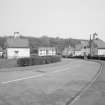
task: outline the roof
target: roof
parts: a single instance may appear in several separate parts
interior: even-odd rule
[[[94,41],[94,42],[97,46],[99,49],[105,49],[105,42],[102,40],[98,38],[95,40]]]
[[[82,47],[86,47],[89,46],[89,41],[87,40],[82,40],[81,43]]]
[[[65,48],[64,51],[74,51],[74,48],[72,47],[67,47],[69,48]]]
[[[6,47],[11,48],[29,48],[29,43],[28,39],[16,38],[7,38],[6,43]]]
[[[43,50],[47,49],[48,50],[52,49],[55,50],[57,49],[54,47],[40,47],[37,49]]]
[[[81,44],[77,44],[76,46],[75,44],[75,50],[79,51],[80,50],[82,49],[82,45]]]

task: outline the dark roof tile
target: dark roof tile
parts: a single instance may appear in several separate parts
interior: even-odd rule
[[[94,40],[94,41],[98,48],[100,48],[105,49],[105,42],[102,40],[98,38],[99,39]]]
[[[13,48],[28,48],[29,47],[29,43],[28,39],[14,38],[7,38],[6,45],[6,47]]]

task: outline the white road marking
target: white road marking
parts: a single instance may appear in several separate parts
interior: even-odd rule
[[[52,72],[48,72],[43,74],[34,75],[32,76],[24,77],[17,79],[6,81],[1,82],[1,84],[6,84],[14,82],[16,82],[29,79],[35,78],[42,77],[49,74],[56,73],[64,71],[70,70],[70,67],[67,68],[62,70],[56,70]]]
[[[60,72],[69,70],[71,68],[65,68],[67,69],[52,71],[54,72],[50,72],[43,74],[35,75],[33,76],[25,77],[18,79],[11,80],[7,81],[1,82],[1,84],[6,84],[14,82],[20,81],[28,79],[36,78],[44,76],[48,74],[50,74]]]
[[[27,79],[35,78],[40,77],[41,77],[45,74],[41,74],[33,76],[32,76],[20,78],[21,79],[16,79],[8,81],[0,82],[3,84],[7,84],[13,82],[19,81]]]

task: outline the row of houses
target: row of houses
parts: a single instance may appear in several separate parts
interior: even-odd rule
[[[105,56],[105,42],[102,40],[98,38],[97,38],[91,42],[91,46],[90,43],[90,41],[86,40],[82,40],[80,44],[76,45],[75,47],[69,46],[64,49],[62,53],[63,56],[83,56],[84,54],[89,55],[91,54],[93,56],[97,55],[100,56]]]
[[[105,56],[105,42],[98,38],[96,39],[93,41],[92,40],[91,46],[90,48],[90,44],[89,40],[83,40],[78,44],[74,46],[76,47],[69,46],[63,49],[65,50],[62,51],[62,55],[67,56],[81,56],[79,55],[83,56],[84,54],[89,55],[89,54],[94,55]],[[4,56],[4,57],[9,59],[16,58],[30,57],[31,56],[29,43],[28,39],[25,39],[18,36],[14,36],[16,37],[7,38],[5,44],[5,48],[3,51],[1,47],[0,49],[0,56]],[[55,56],[57,53],[57,49],[54,47],[41,47],[37,48],[37,51],[35,52],[38,52],[33,54],[37,54],[39,56]]]
[[[31,55],[30,50],[29,43],[28,39],[24,39],[19,37],[10,37],[12,38],[7,38],[5,44],[5,49],[4,50],[0,50],[0,54],[2,54],[0,56],[2,56],[8,59],[19,58],[30,57]],[[37,55],[40,56],[52,56],[56,55],[56,48],[52,47],[39,47],[37,50]]]

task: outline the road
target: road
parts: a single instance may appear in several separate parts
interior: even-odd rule
[[[73,105],[105,105],[105,62],[104,61],[102,62],[101,60],[101,62],[103,65],[101,74],[99,76],[89,88],[79,97],[77,101],[75,101]]]
[[[18,68],[12,68],[11,70],[7,69],[2,69],[0,73],[0,105],[67,105],[68,102],[73,99],[74,96],[93,80],[94,76],[96,75],[99,70],[100,66],[100,64],[94,62],[81,60],[67,59],[63,59],[62,62],[46,65],[39,66],[35,66]],[[4,70],[5,72],[2,71]]]

